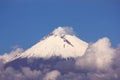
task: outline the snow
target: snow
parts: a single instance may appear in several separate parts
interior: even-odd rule
[[[58,29],[56,29],[51,33],[53,34],[49,36],[39,42],[30,48],[20,55],[21,58],[27,57],[28,58],[34,57],[37,58],[49,58],[53,56],[59,56],[63,58],[79,57],[83,55],[85,52],[88,46],[88,43],[85,42],[76,37],[73,33],[72,35],[72,29],[67,27],[67,28],[58,27]]]

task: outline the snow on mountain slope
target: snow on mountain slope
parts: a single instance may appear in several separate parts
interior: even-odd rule
[[[48,36],[33,46],[20,55],[19,57],[24,58],[26,57],[29,58],[33,57],[38,58],[49,58],[53,56],[59,56],[63,58],[78,57],[83,55],[86,50],[87,46],[88,48],[88,43],[85,42],[76,37],[73,33],[72,28],[64,27],[59,27],[56,29]]]

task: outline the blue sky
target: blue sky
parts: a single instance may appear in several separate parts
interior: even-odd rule
[[[0,0],[0,53],[3,53],[11,51],[12,47],[17,45],[25,49],[29,48],[30,47],[37,42],[43,37],[48,34],[55,28],[59,26],[69,26],[73,27],[74,31],[76,32],[77,36],[85,41],[90,42],[94,42],[100,38],[107,36],[111,40],[112,46],[116,47],[120,42],[120,0]]]

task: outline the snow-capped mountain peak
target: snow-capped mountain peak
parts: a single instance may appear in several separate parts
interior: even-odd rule
[[[55,56],[60,56],[62,58],[70,58],[79,57],[83,55],[88,45],[87,43],[81,40],[74,35],[72,28],[66,27],[58,27],[58,28],[54,30],[51,34],[51,35],[48,36],[33,46],[20,55],[19,57],[24,58],[34,58],[32,57],[39,58],[49,58]]]

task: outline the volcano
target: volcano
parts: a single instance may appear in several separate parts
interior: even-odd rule
[[[75,59],[79,57],[83,56],[88,46],[88,43],[80,39],[76,36],[75,35],[72,29],[73,28],[63,27],[59,27],[56,29],[47,36],[45,37],[37,43],[30,48],[28,49],[18,56],[14,57],[8,62],[6,63],[5,68],[12,66],[13,68],[21,70],[20,69],[23,67],[29,67],[34,70],[35,69],[45,70],[46,69],[49,67],[49,69],[53,70],[56,69],[60,70],[61,72],[65,72],[65,71],[74,69],[74,68],[73,64],[75,63]],[[64,69],[60,68],[63,67],[64,67]]]

